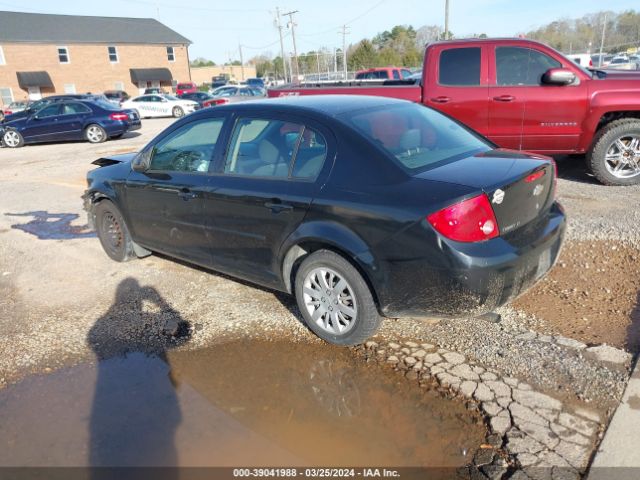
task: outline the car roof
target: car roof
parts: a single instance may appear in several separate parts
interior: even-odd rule
[[[229,105],[221,108],[234,108],[240,110],[262,110],[273,109],[274,111],[281,110],[284,106],[288,109],[317,113],[332,117],[345,113],[366,109],[388,107],[396,105],[414,104],[412,102],[387,97],[356,95],[339,95],[289,95],[281,97],[257,100],[249,102]]]

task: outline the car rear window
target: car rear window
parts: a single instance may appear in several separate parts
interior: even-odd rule
[[[192,88],[192,85],[190,84],[178,84],[177,87],[179,89],[188,89]]]
[[[390,108],[387,106],[364,112],[359,111],[341,115],[341,119],[363,134],[368,140],[392,156],[403,168],[411,173],[415,173],[477,153],[490,150],[494,147],[490,143],[460,124],[429,108],[419,105],[409,104]]]

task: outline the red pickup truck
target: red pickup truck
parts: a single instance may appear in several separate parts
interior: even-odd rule
[[[525,39],[472,39],[433,43],[426,48],[422,78],[419,84],[410,81],[364,82],[286,86],[269,90],[268,96],[327,94],[357,94],[395,97],[421,103],[452,116],[504,148],[530,151],[549,155],[562,154],[586,154],[588,169],[603,183],[609,185],[628,185],[640,183],[640,73],[593,71],[581,67],[546,45]]]

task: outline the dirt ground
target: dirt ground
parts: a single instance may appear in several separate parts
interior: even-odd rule
[[[636,352],[640,350],[640,252],[632,246],[608,241],[595,241],[573,242],[569,241],[565,245],[556,266],[547,277],[514,303],[514,307],[542,318],[553,333],[576,339],[588,344],[606,343]]]

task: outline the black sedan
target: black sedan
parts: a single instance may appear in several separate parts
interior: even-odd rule
[[[0,125],[0,137],[5,146],[15,148],[32,143],[77,140],[86,140],[92,143],[98,143],[103,142],[110,138],[118,138],[128,131],[139,129],[141,125],[139,116],[135,111],[121,109],[106,100],[83,100],[67,100],[51,102],[23,117],[6,121]]]
[[[565,228],[565,216],[554,198],[555,168],[547,157],[502,150],[455,121],[431,109],[404,101],[385,98],[341,95],[292,97],[236,104],[196,112],[170,126],[139,153],[97,159],[98,169],[89,172],[84,206],[107,254],[116,261],[125,261],[155,251],[294,295],[307,326],[324,340],[347,346],[361,342],[377,331],[381,316],[479,316],[510,300],[543,276],[556,261]]]

